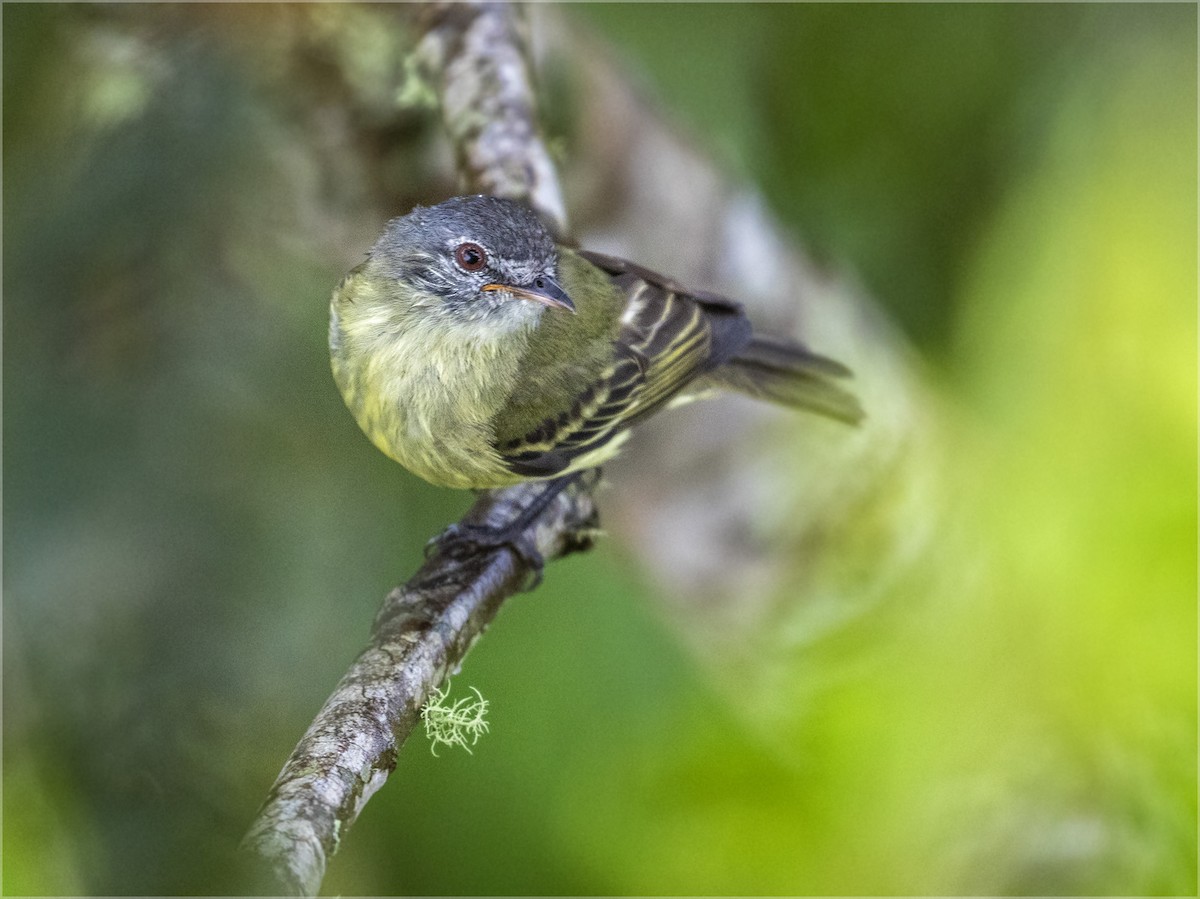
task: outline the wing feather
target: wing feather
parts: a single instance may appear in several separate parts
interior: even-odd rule
[[[730,358],[750,341],[750,327],[740,305],[721,296],[686,292],[675,282],[624,260],[581,251],[580,255],[607,273],[626,301],[618,336],[613,345],[613,361],[567,411],[546,419],[527,434],[495,447],[512,472],[527,476],[552,476],[570,468],[573,463],[617,440],[629,426],[666,403],[700,375]]]

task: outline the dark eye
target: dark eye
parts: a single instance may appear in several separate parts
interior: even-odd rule
[[[486,251],[478,244],[468,242],[458,245],[454,252],[455,261],[463,270],[474,272],[482,269],[486,265],[487,259]]]

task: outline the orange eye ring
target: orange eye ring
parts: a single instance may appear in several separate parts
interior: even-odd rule
[[[474,272],[482,270],[487,265],[487,253],[481,246],[472,242],[464,242],[456,247],[454,253],[455,263],[465,271]]]

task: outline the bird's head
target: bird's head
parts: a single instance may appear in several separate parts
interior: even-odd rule
[[[558,257],[554,241],[535,213],[521,202],[479,195],[455,198],[431,207],[418,207],[405,216],[392,220],[369,254],[365,269],[381,296],[411,312],[454,323],[507,330],[536,324],[545,308],[560,312],[574,312],[574,304],[558,282]]]

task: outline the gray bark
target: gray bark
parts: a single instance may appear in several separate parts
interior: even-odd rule
[[[369,643],[335,688],[284,766],[242,845],[268,865],[278,888],[297,895],[316,895],[323,879],[327,861],[370,797],[381,787],[395,766],[397,752],[418,722],[422,706],[445,679],[454,672],[503,603],[535,574],[528,560],[510,548],[478,548],[464,555],[460,547],[437,549],[412,579],[389,594],[375,621]],[[467,190],[526,200],[562,230],[566,218],[557,176],[539,132],[536,107],[517,7],[505,4],[436,3],[424,10],[430,24],[417,52],[424,78],[434,85]],[[597,521],[590,491],[597,478],[591,475],[568,487],[527,527],[524,537],[547,561],[588,546]],[[483,494],[461,523],[497,526],[513,521],[539,493],[541,485],[527,484]]]

